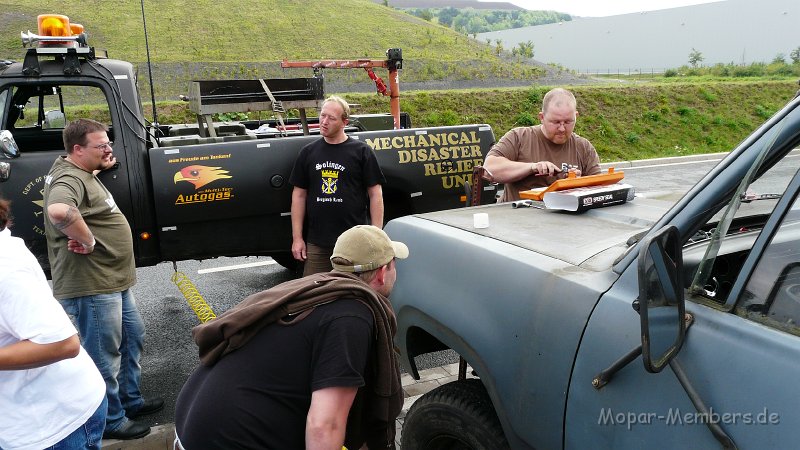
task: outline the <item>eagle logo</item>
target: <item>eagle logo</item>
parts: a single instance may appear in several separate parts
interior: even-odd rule
[[[180,181],[186,181],[194,185],[196,190],[218,179],[227,179],[232,178],[227,170],[225,170],[220,167],[214,167],[198,165],[192,165],[184,168],[177,172],[174,176],[174,180],[175,184]]]

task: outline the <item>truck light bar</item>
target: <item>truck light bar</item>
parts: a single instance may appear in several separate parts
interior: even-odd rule
[[[40,55],[57,54],[67,54],[69,50],[74,50],[76,54],[83,55],[83,54],[88,55],[92,54],[92,49],[88,47],[69,48],[61,47],[47,48],[43,47],[39,47],[35,49],[31,49],[31,51],[35,51],[35,53]]]
[[[23,47],[33,46],[35,43],[40,48],[78,48],[87,47],[86,34],[82,25],[70,22],[67,16],[55,14],[45,14],[37,16],[38,28],[38,35],[30,32],[21,32]]]
[[[55,14],[42,14],[37,17],[38,29],[38,33],[43,36],[59,36],[64,37],[77,35],[84,32],[84,27],[79,24],[72,24],[67,16]]]

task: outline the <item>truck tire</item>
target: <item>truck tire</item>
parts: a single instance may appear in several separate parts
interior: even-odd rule
[[[414,403],[405,418],[401,434],[401,446],[403,450],[469,449],[473,450],[494,449],[510,449],[509,445],[488,394],[478,378],[448,383],[424,395]]]
[[[271,255],[274,261],[283,267],[293,272],[301,272],[303,267],[301,262],[295,259],[291,253],[292,252],[284,252]]]

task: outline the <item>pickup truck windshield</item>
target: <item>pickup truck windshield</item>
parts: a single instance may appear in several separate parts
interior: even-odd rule
[[[790,152],[766,170],[762,169],[767,155],[774,151],[775,146],[795,147],[797,143],[777,142],[774,138],[765,145],[729,201],[728,205],[718,214],[689,241],[689,245],[702,242],[706,252],[697,266],[690,289],[691,293],[705,297],[721,304],[727,302],[727,295],[744,259],[764,224],[797,172],[800,164],[800,157],[797,150]],[[778,137],[781,133],[779,129],[774,135]]]
[[[771,150],[775,143],[774,139],[779,135],[775,132],[775,137],[771,140],[769,145],[764,146],[757,157],[756,162],[750,169],[745,177],[740,184],[732,197],[730,202],[719,220],[717,225],[711,232],[711,239],[709,243],[704,257],[699,266],[689,291],[696,292],[702,292],[709,281],[710,274],[721,245],[724,238],[728,233],[731,223],[740,207],[743,198],[748,188],[753,181],[761,166],[767,153]]]

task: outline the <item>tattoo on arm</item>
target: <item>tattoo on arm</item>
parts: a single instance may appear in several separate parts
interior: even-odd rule
[[[63,221],[53,223],[54,227],[60,231],[69,226],[83,219],[77,208],[73,206],[69,206],[66,213]]]

